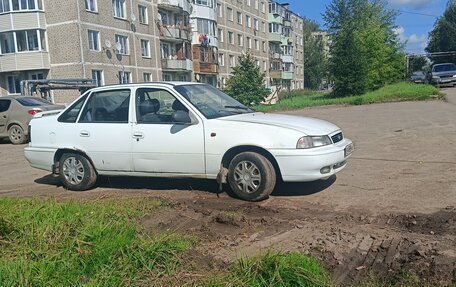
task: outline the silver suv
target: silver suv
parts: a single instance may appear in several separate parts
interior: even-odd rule
[[[456,84],[456,65],[452,63],[444,63],[442,64],[437,64],[433,66],[431,73],[431,83],[436,85],[438,86],[442,86],[446,85],[453,86]]]

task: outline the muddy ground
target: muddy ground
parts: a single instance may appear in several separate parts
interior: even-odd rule
[[[449,286],[456,282],[456,89],[447,90],[449,101],[410,102],[379,104],[365,106],[312,108],[286,113],[323,118],[335,123],[356,143],[356,150],[346,169],[328,180],[310,183],[280,184],[269,200],[258,203],[249,203],[230,198],[226,193],[216,194],[217,184],[213,181],[135,178],[101,178],[95,190],[79,193],[64,190],[56,179],[45,172],[30,168],[23,157],[23,146],[13,146],[5,141],[0,144],[0,196],[70,199],[86,201],[140,197],[146,200],[161,199],[170,205],[159,214],[143,216],[143,225],[152,232],[173,231],[198,235],[202,239],[198,249],[192,251],[193,272],[179,278],[184,282],[199,280],[209,270],[221,269],[238,258],[263,254],[269,250],[306,252],[321,259],[331,272],[335,282],[340,286],[355,285],[372,277],[394,279],[398,274],[411,273],[420,278],[422,284]]]

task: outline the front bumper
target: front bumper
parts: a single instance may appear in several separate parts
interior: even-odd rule
[[[345,148],[350,145],[354,145],[350,139],[345,139],[338,143],[328,146],[310,149],[292,149],[282,150],[280,149],[270,150],[276,159],[280,169],[283,181],[286,182],[300,182],[313,181],[330,177],[345,168],[347,160],[351,155],[345,156]],[[326,169],[323,173],[322,169]]]

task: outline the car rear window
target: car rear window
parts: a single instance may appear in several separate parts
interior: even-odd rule
[[[31,107],[41,106],[48,105],[52,104],[43,99],[39,98],[18,98],[16,99],[22,106]]]
[[[446,65],[442,65],[434,66],[433,71],[436,72],[444,72],[455,71],[456,69],[456,65],[452,64],[444,64]]]
[[[0,100],[0,112],[4,112],[8,110],[10,106],[11,102],[10,100]]]

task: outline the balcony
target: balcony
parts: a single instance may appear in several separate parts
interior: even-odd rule
[[[193,63],[191,60],[187,59],[181,59],[183,60],[177,59],[162,59],[161,62],[163,71],[164,70],[183,71],[192,71],[193,69]]]
[[[290,20],[284,20],[283,22],[283,26],[286,27],[287,27],[291,28],[292,26],[292,24]]]
[[[158,7],[161,8],[171,11],[173,11],[178,12],[183,10],[189,13],[190,13],[191,8],[191,4],[189,0],[158,0]]]
[[[49,54],[46,52],[25,52],[21,53],[17,53],[7,54],[0,55],[0,72],[9,72],[29,70],[33,70],[50,69],[50,63]]]
[[[282,73],[282,79],[287,80],[292,80],[294,75],[294,73],[293,72],[285,71],[283,72]]]
[[[185,27],[181,27],[173,25],[161,25],[159,26],[160,38],[162,39],[179,42],[182,41],[191,41],[192,39],[192,35],[189,28]]]
[[[39,29],[46,29],[46,24],[45,15],[43,11],[35,11],[33,10],[28,12],[17,12],[5,13],[0,15],[0,32],[7,31],[16,30]]]
[[[283,74],[282,70],[270,70],[270,77],[274,79],[282,79],[282,72]]]
[[[278,33],[269,33],[269,41],[272,42],[282,42],[282,35]]]
[[[282,61],[285,63],[293,63],[294,61],[294,57],[290,55],[283,55],[282,57]]]
[[[274,60],[281,60],[282,57],[280,53],[274,52],[269,52],[269,59]]]

